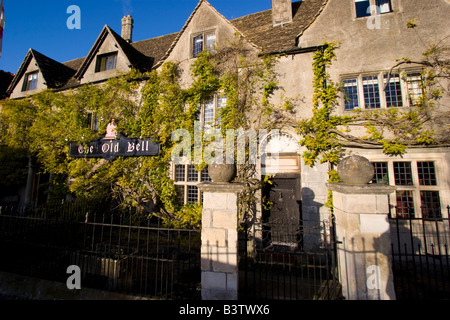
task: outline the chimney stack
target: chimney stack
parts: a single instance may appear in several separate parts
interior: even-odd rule
[[[272,2],[272,9],[273,27],[290,23],[293,21],[292,0],[271,0]]]
[[[127,16],[124,16],[123,20],[122,18],[122,31],[121,35],[123,39],[130,43],[132,42],[133,27],[134,21],[130,15]]]

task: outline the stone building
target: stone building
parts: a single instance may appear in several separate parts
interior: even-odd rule
[[[123,18],[121,36],[105,25],[86,57],[66,62],[58,62],[32,49],[27,54],[7,91],[11,99],[19,99],[47,88],[57,91],[71,90],[86,83],[102,83],[107,79],[129,71],[133,68],[143,71],[161,68],[163,62],[176,61],[182,70],[188,70],[198,53],[207,47],[232,40],[238,32],[249,47],[257,53],[281,54],[276,69],[280,77],[280,84],[286,96],[302,96],[301,102],[296,106],[296,115],[299,119],[311,116],[313,74],[312,70],[313,54],[324,41],[338,41],[340,46],[336,51],[337,59],[329,70],[334,81],[343,83],[347,99],[342,98],[337,113],[348,114],[355,109],[383,109],[392,105],[406,111],[419,91],[421,66],[409,65],[404,69],[406,77],[395,74],[389,80],[389,91],[383,91],[386,75],[399,58],[419,59],[426,48],[421,41],[436,42],[450,35],[447,19],[450,13],[450,3],[444,0],[306,0],[295,2],[288,0],[272,0],[272,9],[228,21],[208,1],[200,0],[180,32],[140,41],[133,41],[133,19],[129,16]],[[447,216],[446,206],[450,203],[449,145],[435,146],[409,149],[403,157],[388,157],[378,148],[347,147],[346,153],[363,155],[375,163],[376,173],[375,182],[383,180],[397,186],[397,191],[391,195],[391,205],[398,208],[397,214],[404,216]],[[275,168],[269,161],[258,166],[261,174],[277,172],[275,180],[279,187],[272,199],[284,199],[273,216],[301,219],[312,224],[328,218],[328,209],[324,207],[328,191],[325,184],[328,179],[327,165],[306,166],[301,157],[303,150],[298,143],[300,138],[293,127],[282,129],[277,141],[267,136],[268,148],[275,148],[279,158]],[[186,202],[198,202],[202,198],[195,184],[208,178],[204,172],[196,173],[192,165],[173,165],[173,174],[180,200]],[[202,107],[201,115],[205,116],[205,107],[212,115],[225,97],[216,96]],[[448,91],[439,103],[439,111],[446,115],[450,112]],[[406,29],[407,22],[417,18],[418,31]],[[189,83],[189,72],[184,72],[182,82]],[[281,93],[275,92],[274,99],[281,99]]]

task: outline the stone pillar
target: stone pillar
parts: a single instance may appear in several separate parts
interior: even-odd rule
[[[201,277],[202,287],[202,300],[238,300],[238,193],[243,192],[243,184],[235,183],[201,183],[198,186],[203,195],[202,230],[201,265],[202,273]]]
[[[361,157],[357,158],[353,157],[344,159],[338,168],[338,174],[345,183],[330,183],[326,185],[333,191],[333,201],[336,229],[336,240],[339,241],[338,248],[339,277],[343,290],[343,295],[349,300],[395,300],[395,293],[393,281],[390,226],[388,217],[389,209],[389,194],[395,191],[395,187],[377,184],[367,184],[373,178],[373,167],[366,159]]]
[[[342,242],[337,245],[340,281],[343,287],[343,295],[350,300],[395,300],[395,293],[393,283],[390,225],[388,218],[389,208],[388,197],[389,193],[393,192],[394,188],[389,186],[375,185],[360,186],[339,184],[327,184],[333,192],[333,201],[336,226],[336,240]]]

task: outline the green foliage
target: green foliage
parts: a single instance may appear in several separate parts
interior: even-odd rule
[[[306,165],[313,166],[318,161],[325,163],[337,164],[342,151],[342,145],[338,138],[337,131],[339,126],[347,125],[353,117],[333,115],[333,112],[338,104],[339,86],[330,79],[327,69],[335,58],[334,51],[337,45],[334,43],[323,43],[323,50],[319,50],[315,53],[313,63],[314,80],[313,81],[313,116],[309,119],[301,120],[297,129],[298,133],[302,135],[301,145],[308,149],[302,154]]]
[[[190,206],[185,208],[177,203],[173,181],[169,179],[169,164],[172,145],[171,134],[175,129],[191,126],[196,113],[190,111],[184,112],[184,93],[178,85],[177,68],[176,64],[165,64],[160,73],[154,72],[144,75],[134,71],[121,77],[111,79],[101,86],[86,85],[71,91],[63,93],[44,91],[25,99],[2,101],[0,118],[2,143],[8,146],[20,149],[35,156],[41,165],[43,171],[54,174],[52,191],[59,190],[70,176],[69,190],[75,197],[89,201],[103,201],[108,198],[119,205],[136,207],[142,213],[146,212],[172,219],[179,213],[187,217]],[[120,158],[110,162],[100,159],[68,159],[69,142],[86,143],[104,135],[109,119],[115,119],[120,133],[132,137],[151,137],[161,142],[163,151],[159,156],[148,158]],[[142,88],[132,79],[145,77],[149,79]],[[98,131],[91,129],[90,122],[94,114],[97,118]],[[136,98],[141,91],[143,96],[141,105]],[[198,215],[199,211],[196,207],[193,212]]]
[[[417,23],[417,19],[413,19],[407,22],[407,28],[412,29],[413,29],[417,26],[416,21]]]
[[[158,216],[179,226],[200,226],[201,207],[197,205],[182,205],[177,202],[175,186],[169,174],[172,151],[176,143],[172,139],[172,133],[178,129],[186,129],[194,136],[194,123],[198,117],[200,103],[210,95],[219,92],[227,96],[227,104],[220,112],[222,130],[252,127],[253,121],[248,118],[255,106],[263,111],[267,124],[272,110],[276,109],[270,102],[270,98],[277,86],[276,76],[273,70],[275,58],[271,57],[260,58],[247,52],[241,39],[224,47],[217,47],[214,52],[204,51],[193,62],[191,69],[192,83],[182,88],[178,63],[167,62],[157,71],[141,74],[136,71],[111,79],[100,85],[84,85],[71,91],[60,93],[47,90],[21,100],[6,100],[1,102],[0,127],[1,141],[5,146],[17,148],[37,158],[44,172],[53,174],[53,189],[55,196],[68,191],[77,198],[91,202],[110,201],[115,205],[136,208],[141,214]],[[105,134],[107,125],[114,118],[118,132],[129,137],[151,137],[161,144],[161,154],[154,157],[130,158],[119,158],[113,161],[86,158],[72,159],[68,157],[69,142],[84,143],[97,139]],[[292,106],[287,101],[283,108],[292,112]],[[95,115],[97,130],[92,129],[91,122]]]
[[[21,186],[26,182],[28,160],[26,156],[21,149],[17,149],[6,146],[0,146],[0,192],[4,195],[8,194],[16,188]]]

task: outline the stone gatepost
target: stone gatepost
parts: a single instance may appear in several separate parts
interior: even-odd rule
[[[198,186],[203,195],[202,228],[201,266],[202,272],[201,278],[202,288],[202,300],[238,300],[238,194],[243,191],[243,184],[237,183],[201,183]]]
[[[368,184],[374,175],[373,166],[367,159],[357,156],[352,156],[342,160],[338,167],[338,174],[345,183],[330,183],[326,185],[333,191],[333,201],[336,229],[336,240],[339,241],[338,248],[339,277],[343,290],[343,295],[349,300],[395,300],[395,293],[393,281],[391,245],[390,226],[388,218],[389,208],[389,194],[395,191],[395,187],[386,185],[374,184]]]

